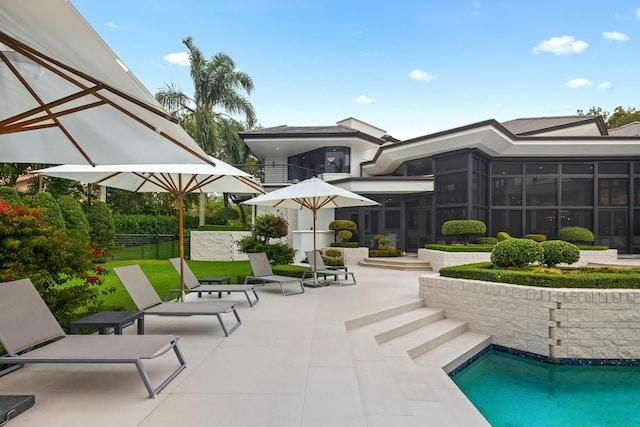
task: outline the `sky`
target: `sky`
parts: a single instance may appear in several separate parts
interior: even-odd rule
[[[255,88],[248,98],[256,110],[259,126],[327,126],[353,116],[384,130],[402,140],[490,119],[502,121],[526,117],[572,115],[595,106],[611,113],[616,106],[640,108],[640,0],[540,0],[534,1],[512,0],[194,0],[70,0],[75,7],[152,94],[172,82],[187,95],[193,94],[184,39],[190,35],[207,59],[221,51],[232,58],[238,69],[252,77]]]

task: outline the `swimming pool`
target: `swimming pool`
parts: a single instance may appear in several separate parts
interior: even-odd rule
[[[640,366],[578,366],[554,365],[532,360],[498,351],[491,350],[453,377],[454,381],[492,426],[534,427],[569,426],[589,427],[596,426],[614,427],[619,426],[640,426]]]

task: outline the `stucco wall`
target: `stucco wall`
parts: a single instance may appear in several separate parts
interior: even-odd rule
[[[447,317],[468,321],[470,330],[492,335],[493,343],[521,350],[557,358],[633,359],[640,358],[640,291],[632,290],[555,289],[519,286],[515,285],[447,278],[435,275],[419,277],[419,296],[425,299],[426,305],[445,309]]]

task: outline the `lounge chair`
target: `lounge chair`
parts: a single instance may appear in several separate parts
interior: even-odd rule
[[[139,265],[135,264],[130,266],[112,268],[131,297],[138,309],[148,315],[173,316],[209,315],[216,316],[224,332],[225,336],[228,336],[239,327],[241,323],[240,318],[237,312],[237,303],[214,301],[180,302],[162,302],[158,295]],[[223,313],[231,313],[235,316],[236,322],[231,329],[227,329],[221,315]]]
[[[195,275],[185,261],[183,265],[183,271],[185,288],[185,292],[193,293],[197,293],[199,299],[203,293],[210,293],[217,292],[220,299],[222,292],[232,293],[230,292],[243,292],[248,302],[251,307],[259,302],[259,298],[256,291],[256,285],[204,285]],[[180,273],[180,266],[181,258],[172,258],[169,260],[178,273]],[[181,290],[179,289],[170,289],[164,301],[169,301],[173,295],[180,294]],[[253,292],[255,299],[251,299],[249,292]]]
[[[257,281],[262,283],[262,285],[269,283],[279,283],[283,295],[286,296],[304,293],[305,290],[301,279],[293,277],[277,275],[274,275],[267,257],[265,253],[247,253],[252,270],[253,276],[246,276],[244,283],[247,284],[251,281]],[[285,292],[284,283],[293,283],[296,282],[302,290],[294,292]]]
[[[178,346],[178,336],[168,335],[66,335],[48,307],[28,278],[0,284],[0,341],[9,355],[0,357],[0,363],[18,365],[29,363],[130,363],[135,365],[149,394],[153,398],[174,378],[187,366]],[[173,348],[179,362],[179,367],[158,386],[154,388],[141,360],[157,358]]]
[[[356,281],[354,273],[348,271],[345,266],[340,269],[327,267],[325,264],[319,251],[305,251],[311,270],[311,274],[313,274],[314,282],[317,282],[317,276],[320,275],[324,276],[325,281],[327,276],[332,275],[340,286],[352,285],[356,284]],[[347,280],[349,275],[353,278],[351,283],[344,283],[339,279],[343,274]],[[304,281],[308,272],[306,270],[303,274],[302,280]]]

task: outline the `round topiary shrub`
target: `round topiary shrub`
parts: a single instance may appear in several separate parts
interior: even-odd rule
[[[572,264],[578,261],[580,257],[580,253],[579,249],[575,244],[561,240],[551,240],[542,242],[539,244],[543,252],[542,264],[546,265],[548,268],[552,268],[561,263]]]
[[[594,241],[594,234],[589,229],[582,227],[563,227],[558,233],[558,239],[561,240],[573,243],[580,242],[586,242],[590,243]]]
[[[497,241],[499,242],[513,238],[506,232],[498,232],[496,236]]]
[[[546,235],[542,234],[526,234],[524,238],[529,239],[537,242],[541,242],[546,241]]]
[[[353,231],[357,229],[357,226],[355,222],[350,220],[335,220],[330,222],[328,228],[331,230],[337,231],[342,230],[348,230]]]
[[[214,216],[215,219],[221,222],[222,225],[227,224],[229,220],[236,220],[240,218],[239,212],[232,208],[221,207],[223,208],[218,209]]]
[[[476,220],[450,220],[444,222],[441,229],[441,233],[445,236],[459,236],[464,245],[468,245],[472,235],[481,235],[486,233],[486,226],[482,221]]]
[[[543,258],[543,252],[540,244],[531,240],[527,239],[512,238],[497,243],[494,247],[491,254],[491,262],[498,267],[521,267],[533,263],[540,262]]]
[[[348,230],[340,230],[337,235],[338,239],[342,242],[347,242],[351,239],[352,235],[352,232]]]

